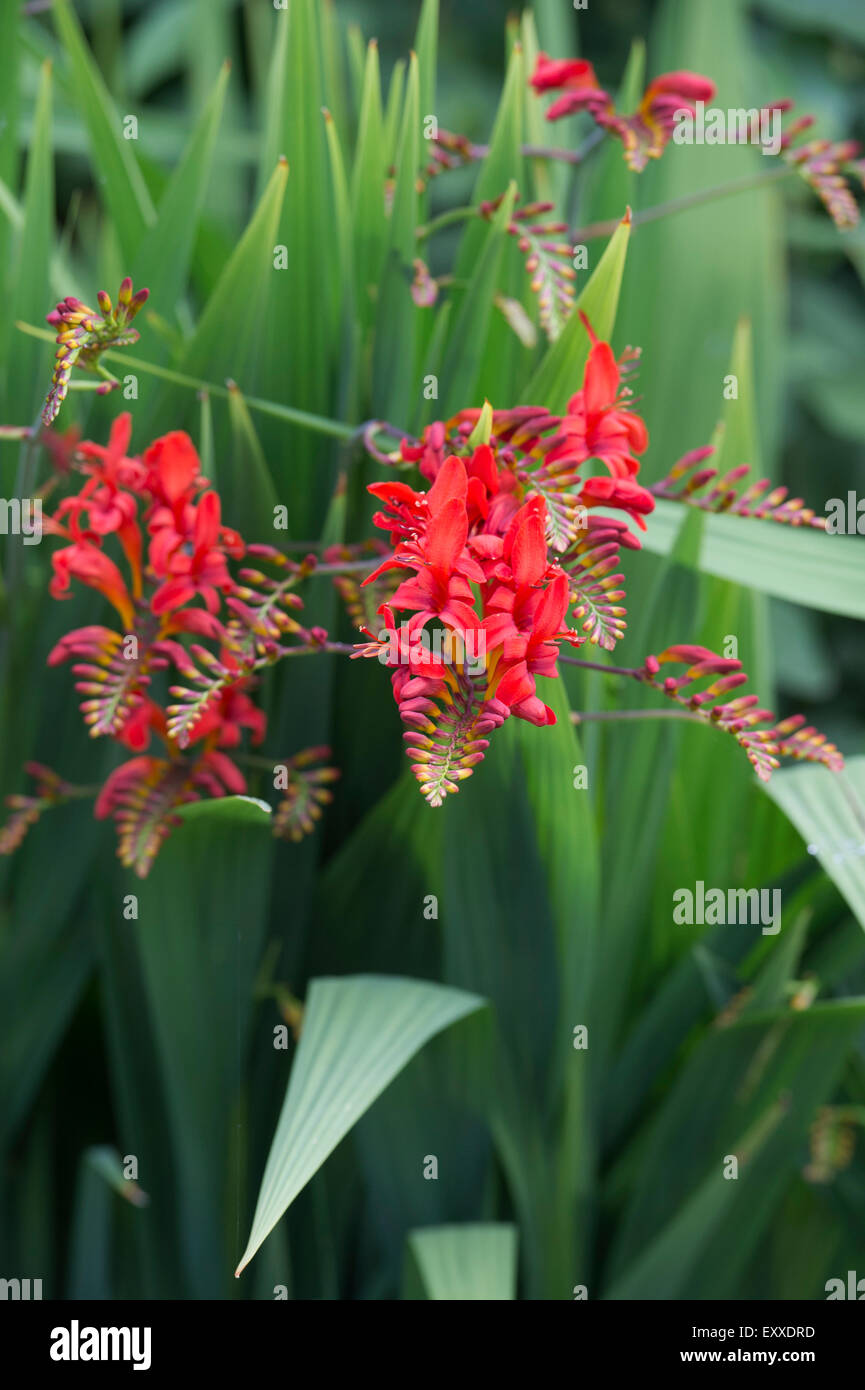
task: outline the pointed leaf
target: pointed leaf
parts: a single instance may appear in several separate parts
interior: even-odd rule
[[[291,1203],[343,1137],[423,1044],[450,1024],[484,1006],[484,1000],[463,991],[397,977],[357,976],[313,981],[306,1002],[301,1038],[282,1110],[263,1177],[249,1240],[236,1274],[241,1272]]]

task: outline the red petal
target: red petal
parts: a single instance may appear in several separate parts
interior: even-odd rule
[[[465,466],[462,460],[454,454],[445,459],[427,496],[430,513],[434,515],[454,500],[465,501],[467,490],[467,478]]]
[[[450,574],[465,545],[468,532],[468,520],[464,502],[456,495],[446,502],[431,519],[427,532],[425,549],[426,557],[432,566]],[[465,496],[465,472],[462,468],[463,486]],[[439,475],[440,480],[447,466],[447,460]]]
[[[547,567],[547,552],[544,523],[536,512],[526,517],[515,533],[511,555],[511,564],[515,580],[521,586],[537,583],[543,576]]]
[[[615,400],[619,384],[619,369],[609,343],[599,342],[591,349],[586,366],[584,381],[584,400],[586,412],[592,414],[611,406]]]

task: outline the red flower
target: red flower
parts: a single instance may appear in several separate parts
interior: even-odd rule
[[[235,684],[224,688],[206,710],[190,732],[189,739],[190,744],[205,738],[212,745],[235,748],[241,744],[243,728],[250,729],[253,744],[260,744],[265,736],[267,720],[264,712],[256,707],[244,690],[245,682],[239,681]]]
[[[537,93],[561,89],[564,94],[555,101],[547,112],[546,119],[554,121],[578,111],[586,111],[596,123],[623,141],[626,161],[633,170],[642,171],[650,159],[659,157],[671,137],[676,113],[687,110],[693,114],[695,101],[711,101],[715,93],[715,85],[709,79],[688,71],[671,72],[656,78],[647,89],[636,113],[627,117],[617,114],[611,96],[599,85],[591,63],[584,60],[554,60],[540,52],[530,83]]]
[[[151,521],[150,562],[155,573],[164,579],[151,600],[152,612],[162,614],[181,607],[197,595],[201,595],[209,612],[215,614],[220,608],[220,593],[229,593],[235,587],[226,564],[227,554],[242,555],[244,547],[236,533],[224,531],[221,525],[221,506],[218,494],[211,491],[204,494],[196,506],[184,506],[179,523],[174,513],[166,508],[158,509]]]
[[[141,534],[137,522],[137,502],[133,493],[141,489],[147,473],[138,460],[126,458],[126,453],[131,437],[131,415],[126,411],[112,423],[108,448],[86,442],[78,449],[79,456],[86,461],[81,470],[90,476],[78,495],[60,502],[56,518],[68,515],[70,519],[70,533],[77,541],[88,531],[98,538],[116,532],[132,571],[133,592],[137,598],[141,592]],[[82,517],[86,523],[82,531]]]
[[[204,486],[206,481],[201,475],[199,457],[189,436],[184,431],[174,431],[155,441],[144,453],[143,460],[148,469],[146,480],[146,488],[157,504],[162,503],[177,513],[198,489]]]
[[[127,630],[131,630],[134,625],[134,614],[133,601],[117,565],[95,545],[85,541],[76,543],[52,555],[54,575],[50,585],[50,592],[55,599],[71,597],[69,592],[72,577],[77,578],[87,585],[101,592],[114,606]]]
[[[385,619],[388,644],[395,629],[393,611],[412,612],[408,632],[416,635],[434,618],[459,639],[455,658],[445,663],[400,650],[396,658],[388,651],[395,697],[410,734],[406,736],[425,795],[435,805],[468,774],[486,746],[484,735],[511,714],[539,725],[555,723],[555,715],[536,694],[535,676],[556,676],[557,645],[549,639],[559,636],[571,600],[567,575],[548,559],[545,500],[536,493],[519,506],[511,487],[512,506],[494,519],[494,503],[501,493],[503,477],[514,476],[498,466],[492,446],[481,443],[465,459],[453,454],[443,460],[428,494],[417,493],[402,483],[373,484],[369,489],[386,507],[374,520],[396,540],[396,551],[365,583],[394,566],[414,571],[379,610]],[[442,740],[430,737],[440,725],[443,720],[451,748],[443,754]],[[382,648],[376,643],[360,646],[358,655],[381,655]]]

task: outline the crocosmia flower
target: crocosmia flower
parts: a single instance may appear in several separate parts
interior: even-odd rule
[[[623,141],[628,166],[638,172],[645,168],[649,160],[660,157],[673,132],[676,113],[686,111],[694,113],[696,101],[708,102],[715,96],[715,84],[706,77],[687,71],[677,71],[661,75],[648,86],[637,111],[628,117],[617,113],[611,96],[599,85],[592,64],[586,60],[555,60],[541,52],[530,82],[535,91],[540,94],[552,91],[562,91],[546,113],[547,120],[554,121],[580,111],[586,111],[599,126]]]

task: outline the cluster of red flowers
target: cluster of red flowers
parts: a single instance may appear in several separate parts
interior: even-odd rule
[[[107,448],[89,442],[76,446],[73,466],[86,477],[79,492],[62,500],[45,529],[68,543],[53,554],[52,595],[69,599],[74,579],[102,594],[114,606],[123,630],[93,624],[67,633],[50,652],[49,666],[73,659],[84,717],[93,736],[108,735],[136,754],[111,772],[96,800],[97,817],[113,816],[118,826],[120,859],[143,876],[176,820],[177,807],[199,798],[246,792],[246,778],[227,750],[237,749],[247,731],[253,744],[262,743],[267,719],[250,697],[254,670],[280,655],[279,638],[288,631],[315,642],[290,614],[302,604],[290,588],[306,571],[266,546],[247,547],[237,532],[222,524],[220,497],[202,474],[200,459],[187,433],[172,432],[155,441],[140,457],[130,457],[131,416],[124,413],[114,421]],[[308,770],[300,754],[286,763],[285,798],[277,818],[279,832],[294,839],[330,796],[319,783],[333,779],[331,769]],[[71,793],[57,777],[48,792],[42,774],[36,798],[18,798],[15,807],[29,824],[40,807]],[[165,694],[185,702],[174,706],[154,697],[153,681],[171,667],[198,689],[170,686]],[[278,582],[252,569],[232,574],[229,564],[247,555],[282,566],[284,577]],[[105,548],[113,540],[118,546],[117,560]],[[149,752],[154,737],[161,749]],[[10,846],[18,842],[13,826]]]
[[[538,94],[559,89],[563,94],[554,101],[546,114],[547,120],[554,121],[579,111],[586,111],[599,126],[623,141],[628,166],[637,171],[643,170],[650,159],[658,158],[672,135],[675,113],[685,110],[693,112],[696,101],[709,101],[715,96],[716,86],[710,79],[688,71],[677,71],[659,76],[648,87],[636,113],[626,117],[617,113],[612,98],[599,84],[591,62],[584,60],[555,60],[540,52],[530,84]]]
[[[141,456],[130,456],[131,416],[116,418],[107,447],[73,441],[61,472],[85,475],[80,491],[63,499],[45,528],[67,543],[53,554],[52,595],[68,599],[75,580],[99,592],[113,605],[123,629],[89,625],[66,633],[49,656],[51,666],[71,659],[91,735],[109,735],[135,754],[111,773],[97,798],[96,815],[117,821],[121,860],[144,876],[185,802],[246,791],[246,779],[228,750],[265,738],[266,718],[250,697],[257,672],[297,649],[347,650],[388,664],[413,770],[430,805],[439,806],[485,755],[489,734],[511,715],[541,727],[556,720],[538,692],[537,678],[558,676],[559,644],[615,646],[625,628],[620,550],[638,547],[657,494],[710,510],[730,510],[792,524],[820,524],[812,511],[761,479],[737,495],[744,467],[717,478],[715,469],[700,467],[712,449],[695,449],[650,491],[636,479],[649,438],[626,382],[639,353],[628,348],[618,359],[580,314],[590,342],[582,384],[560,417],[540,407],[470,409],[428,427],[419,441],[404,439],[396,455],[381,455],[366,432],[372,456],[408,469],[416,464],[428,490],[392,478],[368,487],[381,506],[373,519],[393,547],[359,589],[351,573],[359,563],[340,548],[328,552],[329,566],[355,620],[376,606],[385,628],[351,649],[329,641],[323,628],[304,629],[293,615],[303,605],[292,589],[317,568],[314,556],[295,564],[270,545],[250,545],[222,522],[220,497],[207,481],[190,437],[176,430],[155,441]],[[798,716],[771,727],[753,695],[716,703],[747,679],[739,664],[697,647],[673,647],[627,673],[735,736],[763,778],[784,754],[841,766],[838,751]],[[311,768],[328,750],[311,748],[282,761],[284,799],[275,818],[275,833],[294,839],[308,832],[329,797],[332,768]],[[37,795],[12,799],[13,820],[0,838],[0,853],[13,848],[43,808],[76,794],[56,773],[33,764]],[[155,699],[154,684],[170,667],[184,679]],[[692,662],[683,676],[658,681],[661,663]],[[251,558],[279,571],[275,576],[231,563]],[[385,549],[369,541],[366,554]]]
[[[383,505],[373,522],[389,532],[394,551],[366,580],[370,583],[389,570],[411,571],[380,610],[386,626],[375,642],[360,647],[359,654],[387,659],[417,778],[427,799],[435,806],[467,776],[488,745],[485,736],[511,713],[536,725],[555,723],[555,715],[536,693],[536,676],[557,676],[558,640],[580,646],[586,636],[565,626],[567,611],[580,597],[569,572],[580,544],[594,531],[618,545],[640,546],[626,519],[591,516],[597,507],[620,512],[641,527],[655,500],[635,479],[648,438],[644,424],[627,406],[629,391],[621,386],[622,367],[607,343],[599,342],[586,322],[592,342],[582,388],[573,395],[563,418],[531,406],[502,412],[467,410],[446,424],[430,425],[419,444],[402,441],[401,461],[416,464],[431,487],[423,493],[398,480],[372,484],[368,489]],[[434,622],[456,634],[468,659],[437,661],[412,639]],[[394,643],[395,613],[410,613],[403,646]],[[580,469],[591,459],[605,465],[607,474],[580,477]]]
[[[638,482],[639,458],[648,446],[647,428],[631,407],[631,391],[622,383],[637,354],[629,350],[617,361],[608,343],[598,341],[584,317],[591,343],[582,386],[572,397],[562,418],[531,405],[503,411],[471,410],[428,427],[419,442],[404,440],[392,463],[417,466],[429,489],[422,492],[397,479],[373,484],[367,489],[382,505],[373,523],[388,532],[393,551],[364,582],[373,585],[392,572],[409,572],[377,610],[385,626],[355,652],[388,665],[412,767],[427,800],[436,807],[469,776],[488,748],[489,734],[511,714],[540,726],[555,723],[555,715],[537,693],[536,678],[556,676],[560,642],[576,647],[588,640],[611,649],[624,632],[619,548],[640,548],[638,534],[655,505],[655,495]],[[782,755],[818,760],[836,770],[842,763],[837,750],[798,716],[778,724],[752,694],[723,699],[748,679],[738,660],[727,660],[699,647],[674,647],[627,673],[736,737],[761,778],[768,777]],[[716,510],[754,511],[780,522],[814,524],[813,514],[780,488],[760,502],[769,483],[761,479],[739,499],[734,485],[749,469],[729,472],[706,500],[692,495],[717,475],[710,467],[697,474],[682,501]],[[657,682],[659,662],[686,661],[691,667],[682,677]],[[701,448],[679,462],[670,479],[690,470],[713,451]],[[607,472],[582,475],[588,463]],[[694,688],[699,678],[711,678],[707,689]],[[395,614],[411,615],[398,628]]]
[[[560,90],[545,116],[551,122],[584,110],[597,125],[623,142],[626,162],[636,172],[641,172],[651,159],[659,159],[684,114],[696,115],[696,103],[707,103],[715,97],[716,85],[703,75],[684,70],[664,74],[651,81],[636,112],[626,117],[617,112],[611,95],[599,85],[592,63],[583,59],[554,59],[541,51],[529,83],[538,95]],[[832,141],[818,137],[794,148],[794,142],[815,123],[811,115],[796,117],[781,135],[775,153],[797,170],[822,201],[833,221],[843,230],[858,222],[858,207],[844,175],[847,170],[865,184],[865,162],[858,157],[861,148],[856,141]],[[794,103],[783,99],[755,111],[753,127],[746,120],[744,132],[729,132],[727,140],[753,142],[764,120],[788,113]]]
[[[52,595],[67,599],[73,578],[101,592],[118,612],[124,631],[93,625],[67,633],[49,655],[50,666],[74,658],[79,691],[87,697],[81,708],[92,733],[110,735],[139,755],[112,771],[97,800],[96,816],[116,815],[121,833],[121,857],[132,864],[142,859],[140,836],[156,828],[142,823],[140,812],[150,800],[170,796],[171,804],[247,790],[243,773],[222,749],[237,747],[245,727],[259,743],[265,732],[265,717],[245,693],[243,680],[221,690],[217,699],[204,710],[188,741],[201,744],[192,757],[181,757],[169,734],[166,713],[149,692],[154,674],[172,664],[184,672],[191,663],[177,636],[188,633],[221,645],[226,633],[219,615],[222,602],[238,588],[226,562],[244,556],[241,536],[221,523],[219,494],[209,488],[191,439],[178,431],[156,440],[140,458],[128,457],[132,418],[125,412],[114,421],[107,448],[89,442],[79,446],[80,468],[87,478],[80,492],[63,500],[47,528],[70,543],[53,554]],[[115,535],[128,567],[128,582],[103,545]],[[153,734],[160,740],[168,756],[146,755]],[[199,597],[205,606],[190,606]]]

